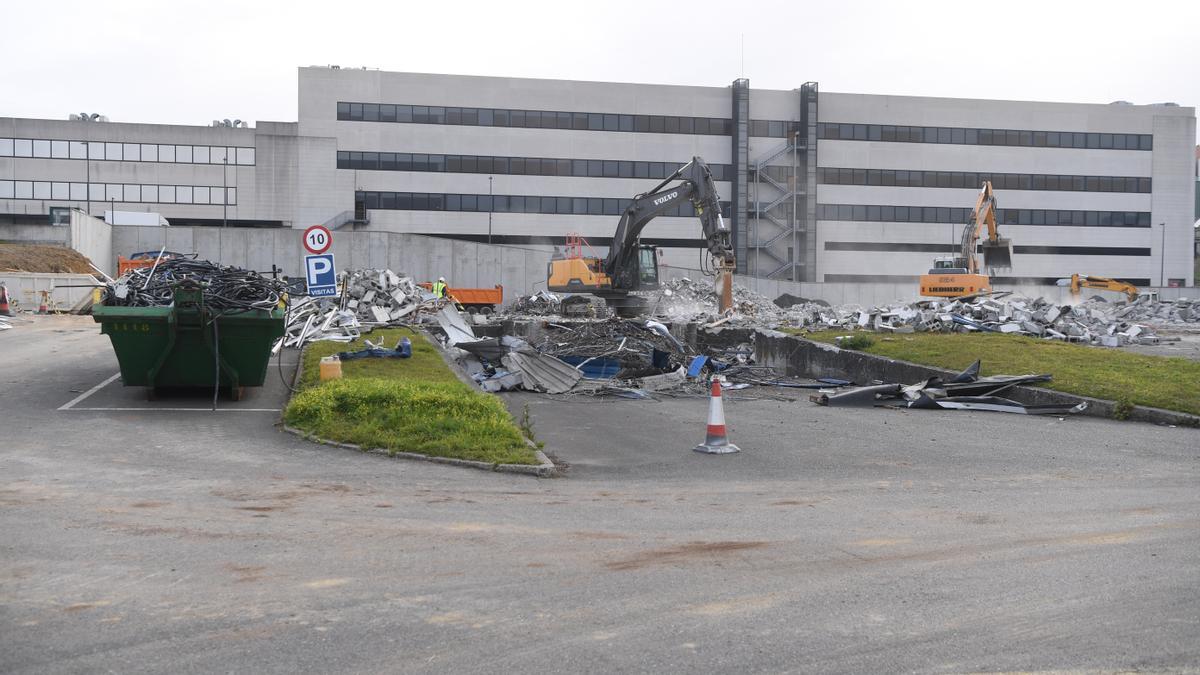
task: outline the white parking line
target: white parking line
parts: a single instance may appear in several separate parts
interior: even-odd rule
[[[211,407],[197,408],[161,407],[78,407],[69,409],[75,411],[167,411],[175,412],[188,411],[214,412]],[[282,409],[266,408],[217,408],[215,412],[266,412],[279,413]]]
[[[118,372],[105,380],[57,409],[60,411],[72,409],[77,404],[95,393],[118,378],[121,372]]]

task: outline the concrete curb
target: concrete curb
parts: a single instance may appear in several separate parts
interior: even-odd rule
[[[760,364],[779,368],[788,374],[806,377],[839,377],[861,382],[876,380],[887,382],[913,383],[935,376],[941,377],[954,376],[956,372],[841,348],[776,331],[759,329],[740,335],[726,335],[725,340],[754,341],[756,359]],[[1088,403],[1081,415],[1112,419],[1118,408],[1117,402],[1081,396],[1038,387],[1014,387],[1004,395],[1027,405]],[[1125,420],[1184,427],[1200,428],[1200,416],[1145,406],[1132,406]]]
[[[530,439],[524,438],[525,442],[534,452],[539,465],[505,464],[493,464],[479,461],[437,457],[411,452],[393,452],[380,448],[365,449],[355,444],[335,442],[287,425],[284,418],[287,405],[294,393],[289,389],[288,399],[281,410],[278,425],[285,431],[314,443],[356,450],[362,452],[395,458],[425,461],[488,471],[528,475],[543,478],[550,478],[558,475],[558,468]],[[306,346],[300,350],[297,369],[292,382],[293,387],[301,380]],[[456,365],[448,360],[444,350],[434,343],[443,359],[457,376],[464,377]]]
[[[536,465],[506,464],[493,464],[480,461],[438,457],[403,451],[392,452],[381,448],[372,448],[366,449],[359,445],[328,440],[311,433],[281,423],[283,430],[310,442],[355,450],[369,454],[381,455],[392,458],[427,461],[433,463],[469,468],[493,472],[521,474],[542,478],[551,478],[557,474],[557,468],[549,458],[539,450],[533,450],[540,464]]]

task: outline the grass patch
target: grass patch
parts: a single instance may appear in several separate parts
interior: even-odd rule
[[[982,375],[1009,374],[1051,373],[1055,380],[1040,386],[1079,395],[1121,402],[1126,415],[1131,405],[1149,406],[1200,415],[1200,363],[1182,358],[1151,356],[1122,351],[1019,336],[988,333],[947,334],[935,333],[915,333],[880,337],[861,351],[886,357],[953,370],[962,370],[977,359],[982,359]],[[846,331],[823,331],[804,335],[810,339],[830,343]]]
[[[319,360],[324,356],[365,348],[361,338],[351,343],[318,342],[308,345],[303,356],[304,369],[296,394],[288,404],[284,417],[289,425],[329,440],[358,444],[365,447],[495,463],[535,464],[539,462],[499,398],[476,391],[460,381],[445,363],[437,349],[419,333],[403,328],[377,330],[364,337],[376,344],[391,347],[402,337],[410,337],[414,351],[410,359],[365,359],[343,362],[343,379],[319,382]]]

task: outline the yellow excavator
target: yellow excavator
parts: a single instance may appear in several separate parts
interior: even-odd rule
[[[996,219],[998,208],[991,182],[986,180],[982,187],[972,214],[961,235],[959,255],[935,258],[934,267],[920,277],[920,295],[932,297],[956,297],[991,291],[990,274],[992,269],[1012,268],[1012,240],[999,238]],[[976,252],[977,245],[982,249],[984,270],[980,266]],[[980,243],[980,235],[983,227],[987,227],[987,238]]]
[[[1132,284],[1118,280],[1104,277],[1077,274],[1073,274],[1069,279],[1059,279],[1056,283],[1060,286],[1069,286],[1073,296],[1080,297],[1082,288],[1093,288],[1124,293],[1127,297],[1129,302],[1135,302],[1142,293],[1139,288]]]

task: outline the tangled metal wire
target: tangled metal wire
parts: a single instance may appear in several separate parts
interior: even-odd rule
[[[200,260],[174,258],[161,260],[154,268],[138,268],[106,286],[104,304],[110,306],[146,307],[169,306],[173,301],[173,287],[188,280],[198,283],[203,287],[204,304],[212,311],[218,314],[236,313],[258,309],[269,310],[276,307],[287,290],[286,284],[282,281],[264,277],[257,272]]]

